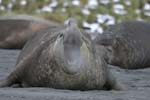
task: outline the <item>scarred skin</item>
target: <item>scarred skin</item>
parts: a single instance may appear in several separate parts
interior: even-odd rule
[[[150,24],[149,22],[135,21],[129,21],[127,22],[123,22],[109,27],[104,33],[104,34],[97,36],[97,38],[95,40],[97,46],[103,46],[103,53],[108,64],[119,66],[120,68],[133,69],[138,69],[150,67],[150,43]]]
[[[102,57],[96,54],[100,51],[96,50],[95,46],[90,39],[89,35],[85,33],[80,32],[79,28],[78,28],[75,20],[71,18],[70,17],[68,24],[66,25],[55,28],[50,28],[46,30],[43,30],[43,32],[39,32],[28,41],[21,52],[16,65],[16,69],[5,79],[2,81],[0,81],[0,87],[4,87],[11,86],[14,84],[19,84],[24,87],[48,87],[62,89],[82,90],[105,89],[113,89],[120,90],[124,89],[116,80],[111,74],[107,68],[107,65]]]
[[[14,15],[8,16],[4,15],[6,16],[1,16],[0,19],[0,48],[7,49],[22,49],[22,48],[30,37],[35,33],[38,31],[45,29],[49,27],[55,27],[59,25],[59,24],[54,22],[45,20],[41,18],[31,16],[27,15]]]

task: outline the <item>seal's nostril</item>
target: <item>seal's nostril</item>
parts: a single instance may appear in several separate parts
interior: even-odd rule
[[[64,38],[64,36],[62,32],[59,36],[60,38]]]

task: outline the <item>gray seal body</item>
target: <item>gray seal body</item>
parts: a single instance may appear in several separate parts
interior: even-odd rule
[[[99,35],[95,40],[96,44],[100,46],[100,45],[104,47],[104,49],[105,49],[103,53],[104,53],[107,63],[118,66],[122,68],[133,69],[146,68],[150,66],[150,24],[149,22],[135,21],[127,21],[129,22],[124,22],[111,26],[105,31],[104,30],[104,34]]]
[[[73,19],[69,19],[69,21],[68,25],[63,26],[55,28],[50,28],[46,30],[43,30],[43,32],[40,32],[33,36],[26,44],[21,52],[16,65],[16,69],[5,79],[2,81],[0,81],[0,87],[5,87],[10,86],[14,84],[19,84],[24,87],[48,87],[62,89],[82,90],[101,89],[119,89],[117,90],[123,89],[122,87],[111,74],[107,68],[107,65],[104,60],[101,56],[97,55],[97,51],[94,44],[92,42],[87,34],[85,33],[80,32],[79,28],[78,28]]]
[[[45,19],[40,18],[27,15],[13,15],[9,16],[5,15],[0,17],[0,48],[7,49],[21,49],[27,41],[32,35],[38,31],[45,29],[49,27],[53,27],[58,26],[58,24],[54,22],[45,20]]]

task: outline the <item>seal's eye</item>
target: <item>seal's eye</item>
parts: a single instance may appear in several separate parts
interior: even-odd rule
[[[60,33],[59,37],[61,38],[65,38],[64,37],[63,33]]]

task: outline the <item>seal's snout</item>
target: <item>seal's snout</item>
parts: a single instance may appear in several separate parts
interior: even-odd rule
[[[79,72],[81,64],[80,60],[78,59],[81,59],[80,52],[80,48],[82,45],[83,40],[82,39],[82,32],[81,34],[80,30],[77,25],[76,19],[72,18],[70,18],[65,22],[66,28],[64,31],[64,34],[61,35],[60,33],[60,37],[63,37],[63,44],[62,42],[64,51],[63,53],[64,57],[63,61],[64,59],[66,66],[64,66],[64,71],[69,74],[74,74],[78,72]]]
[[[66,62],[68,67],[66,69],[70,70],[68,72],[73,74],[78,72],[80,69],[81,64],[81,60],[80,49],[78,45],[69,44],[65,44],[64,47],[64,55],[65,57],[64,58]]]

